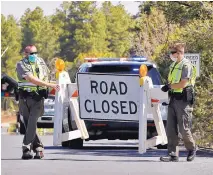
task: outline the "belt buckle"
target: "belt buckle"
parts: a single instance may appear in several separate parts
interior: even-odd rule
[[[26,89],[27,92],[31,92],[31,89],[29,88]]]

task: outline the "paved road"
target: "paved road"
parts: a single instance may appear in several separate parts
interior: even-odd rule
[[[159,156],[166,154],[166,150],[158,150],[154,148],[147,151],[147,154],[140,155],[137,150],[137,141],[109,141],[105,140],[85,142],[83,150],[77,150],[63,149],[59,146],[57,147],[52,145],[53,141],[52,142],[53,137],[50,135],[41,137],[45,146],[45,158],[41,160],[21,160],[21,143],[24,136],[18,135],[14,135],[2,134],[1,146],[2,146],[1,152],[2,166],[2,175],[69,175],[97,175],[95,174],[108,175],[166,175],[213,175],[213,153],[198,151],[198,155],[194,162],[187,162],[185,157],[187,153],[183,150],[181,152],[180,163],[171,162],[167,163],[159,162]]]

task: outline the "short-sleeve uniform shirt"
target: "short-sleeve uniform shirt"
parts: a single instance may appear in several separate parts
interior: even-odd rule
[[[31,65],[28,59],[25,58],[21,60],[17,63],[16,69],[17,73],[18,80],[19,78],[20,82],[21,80],[25,79],[26,76],[32,74],[33,76],[33,70]],[[42,78],[45,77],[47,77],[46,81],[47,79],[48,81],[48,76],[50,72],[43,59],[42,58],[38,58],[37,63],[36,63],[38,67],[40,73],[41,71],[43,76],[43,77],[39,77],[40,79],[45,80]]]
[[[33,74],[33,71],[29,61],[27,61],[29,60],[25,58],[21,60],[17,63],[16,69],[17,73],[17,76],[20,81],[24,79],[25,79],[26,76],[30,74]]]
[[[181,79],[191,79],[192,75],[192,65],[188,64],[187,64],[183,66],[182,71]]]

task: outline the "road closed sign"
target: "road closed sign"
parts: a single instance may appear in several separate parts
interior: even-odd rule
[[[184,57],[189,60],[190,60],[193,65],[195,66],[197,71],[196,70],[197,76],[197,77],[200,76],[200,54],[198,53],[188,53],[184,54]]]
[[[83,119],[91,120],[95,119],[100,120],[105,120],[134,121],[138,121],[139,115],[139,79],[138,75],[124,75],[102,74],[78,73],[77,77],[78,83],[79,96],[80,112],[80,118]]]

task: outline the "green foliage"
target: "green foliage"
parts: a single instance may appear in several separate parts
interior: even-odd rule
[[[171,62],[169,61],[168,54],[168,46],[172,43],[182,41],[186,43],[187,47],[186,52],[191,53],[201,53],[201,74],[196,83],[196,103],[194,107],[193,131],[197,137],[198,144],[212,146],[213,140],[213,112],[212,108],[213,104],[213,98],[209,98],[213,96],[213,21],[212,4],[209,2],[147,2],[140,5],[141,12],[139,16],[136,20],[136,28],[135,46],[139,52],[147,56],[153,60],[153,59],[157,62],[164,80],[167,80],[168,68]],[[152,42],[152,38],[154,38],[154,42]]]
[[[196,96],[197,103],[196,103],[194,112],[195,120],[194,131],[198,133],[200,138],[199,142],[203,144],[209,142],[213,143],[213,108],[212,110],[213,102],[213,98],[211,98],[213,94],[213,47],[212,49],[213,41],[213,19],[208,20],[193,20],[188,26],[182,33],[182,37],[187,41],[188,51],[191,52],[197,52],[201,54],[201,74],[197,81],[196,86],[197,98]]]
[[[114,6],[110,3],[112,2],[104,2],[103,5],[102,10],[106,17],[107,25],[107,29],[106,35],[107,33],[107,40],[109,44],[108,47],[110,50],[110,52],[114,53],[116,57],[120,57],[129,56],[129,52],[131,45],[131,41],[132,33],[130,33],[130,31],[133,26],[132,27],[133,22],[130,15],[126,12],[123,5],[120,5]]]
[[[135,21],[136,21],[134,29],[135,35],[132,42],[134,43],[133,46],[132,50],[136,55],[140,55],[145,56],[149,59],[151,60],[155,60],[155,58],[160,56],[165,49],[167,49],[168,38],[170,33],[173,31],[172,27],[168,24],[164,15],[163,16],[163,12],[155,8],[151,8],[149,14],[145,13],[141,14]]]
[[[78,54],[87,54],[91,55],[91,53],[102,55],[123,56],[127,55],[130,48],[130,38],[131,34],[129,30],[131,26],[131,16],[127,14],[122,5],[114,6],[109,2],[107,3],[103,3],[103,8],[99,9],[96,8],[96,2],[90,2],[65,2],[62,4],[60,9],[57,9],[57,13],[54,16],[54,21],[63,21],[65,24],[60,24],[57,22],[63,31],[59,39],[61,44],[61,51],[60,55],[68,61],[73,61],[80,56]]]
[[[141,4],[140,7],[141,12],[144,13],[149,14],[150,12],[151,7],[156,7],[164,12],[165,17],[166,17],[169,22],[175,24],[179,24],[182,26],[186,25],[186,24],[192,20],[196,20],[210,18],[213,14],[213,6],[212,2],[192,1],[161,1],[157,2],[146,2]]]
[[[63,2],[60,9],[57,9],[57,12],[54,18],[58,21],[62,21],[64,23],[58,25],[63,28],[62,29],[63,33],[61,34],[59,39],[60,43],[61,53],[60,51],[60,56],[68,61],[73,61],[78,55],[79,54],[83,52],[87,52],[90,48],[90,47],[91,28],[92,15],[96,12],[95,6],[95,2],[87,2],[74,1],[70,2]]]
[[[14,78],[16,78],[16,74],[15,70],[16,64],[13,63],[15,63],[19,60],[21,59],[20,51],[21,47],[21,42],[22,36],[20,28],[17,23],[14,17],[12,16],[11,15],[6,18],[4,15],[1,15],[1,53],[2,53],[6,50],[6,51],[4,54],[1,59],[2,71],[4,73],[5,73]],[[7,51],[6,49],[8,47]]]
[[[23,48],[30,44],[35,44],[38,50],[40,56],[46,60],[47,64],[53,59],[53,57],[59,53],[59,45],[58,40],[59,36],[58,36],[60,32],[52,25],[49,18],[45,16],[44,17],[43,11],[41,8],[37,7],[36,9],[32,11],[29,9],[26,10],[20,21],[21,23],[22,30],[23,36],[22,48]]]

